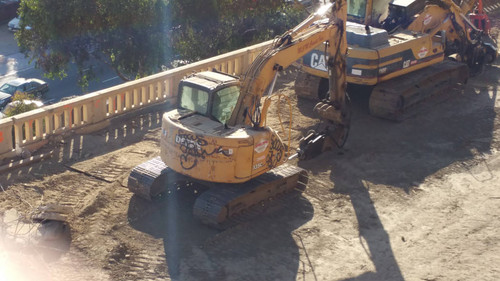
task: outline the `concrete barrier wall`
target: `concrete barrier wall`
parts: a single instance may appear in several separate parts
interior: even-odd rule
[[[63,134],[70,134],[78,129],[98,130],[103,127],[98,125],[116,116],[124,115],[155,104],[169,102],[174,103],[177,95],[177,85],[182,78],[194,72],[216,69],[234,75],[242,75],[260,52],[272,42],[269,41],[242,49],[153,75],[106,89],[91,93],[18,115],[0,120],[0,160],[22,154],[27,156],[32,151],[46,144],[51,137]]]

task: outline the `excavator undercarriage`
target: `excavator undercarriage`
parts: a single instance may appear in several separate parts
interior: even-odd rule
[[[365,88],[370,89],[371,93],[369,97],[368,106],[369,113],[374,116],[395,121],[401,121],[417,113],[421,107],[425,105],[430,98],[443,92],[447,89],[459,85],[463,85],[467,83],[470,72],[466,64],[457,62],[449,59],[442,62],[378,84],[373,86],[366,86]],[[328,79],[309,74],[306,72],[299,72],[295,84],[295,91],[299,97],[310,99],[322,99],[326,97]],[[354,95],[359,93],[348,93]]]
[[[282,165],[249,181],[237,184],[217,183],[196,180],[180,174],[166,166],[159,156],[135,167],[131,172],[128,179],[128,187],[131,192],[147,200],[153,201],[162,200],[176,192],[190,188],[196,197],[193,209],[193,216],[203,223],[212,227],[223,229],[253,218],[264,211],[282,201],[300,195],[306,188],[308,177],[307,173],[304,169],[287,164]]]
[[[448,60],[442,63],[436,64],[409,74],[395,78],[377,85],[373,89],[369,101],[369,110],[371,115],[386,119],[401,121],[415,114],[424,103],[426,101],[434,95],[442,93],[447,89],[459,84],[464,85],[469,77],[468,67],[464,64]]]

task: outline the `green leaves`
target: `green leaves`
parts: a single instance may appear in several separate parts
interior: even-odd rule
[[[128,80],[149,75],[160,70],[166,59],[167,26],[166,17],[166,0],[38,0],[21,0],[20,13],[24,23],[32,28],[29,30],[25,28],[19,31],[16,35],[21,51],[34,62],[36,66],[44,70],[48,78],[61,78],[65,76],[68,63],[73,62],[79,67],[80,81],[82,86],[88,85],[88,81],[94,77],[91,66],[98,60],[105,63],[115,70],[122,79]]]
[[[294,26],[305,17],[305,11],[294,5],[284,5],[282,0],[84,0],[21,0],[19,12],[23,22],[23,28],[15,34],[21,51],[34,62],[36,67],[43,69],[48,78],[62,78],[66,76],[66,71],[69,63],[74,63],[78,66],[81,86],[85,88],[89,81],[95,77],[92,66],[98,61],[103,62],[111,68],[124,80],[131,80],[158,72],[166,65],[172,65],[180,61],[194,61],[216,55],[273,38]]]
[[[213,0],[209,1],[189,0],[170,0],[169,5],[169,16],[173,27],[170,38],[173,47],[181,60],[194,61],[213,56],[267,40],[279,35],[294,26],[304,18],[306,11],[299,6],[293,5],[285,5],[282,0]]]
[[[9,117],[22,113],[30,111],[37,108],[39,107],[34,103],[30,102],[31,101],[36,100],[34,96],[29,94],[21,93],[15,93],[12,99],[12,107],[8,107],[5,111],[4,114],[8,117]]]

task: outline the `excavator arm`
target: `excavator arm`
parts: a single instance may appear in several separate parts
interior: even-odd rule
[[[326,42],[327,46],[326,51],[329,58],[329,69],[331,85],[330,89],[329,102],[338,106],[329,108],[329,114],[319,114],[323,117],[328,117],[331,122],[342,124],[346,123],[341,114],[345,100],[346,77],[345,70],[345,57],[347,53],[347,45],[345,31],[345,27],[347,16],[347,9],[345,1],[339,0],[325,6],[310,16],[295,28],[276,39],[269,48],[262,52],[254,61],[242,80],[241,94],[228,125],[232,126],[240,124],[252,125],[256,127],[262,127],[266,116],[267,106],[261,107],[261,99],[270,85],[269,93],[271,93],[274,82],[279,72],[286,68],[320,44]]]

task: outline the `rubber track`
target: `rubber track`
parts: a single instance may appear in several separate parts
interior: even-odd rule
[[[133,168],[129,176],[127,186],[131,192],[147,200],[161,200],[164,196],[168,196],[169,193],[175,192],[179,189],[192,186],[192,182],[186,177],[167,167],[159,156],[158,156]]]
[[[128,184],[129,190],[135,194],[148,200],[164,199],[172,194],[188,188],[193,188],[193,195],[197,198],[193,207],[193,215],[203,223],[219,229],[226,229],[258,216],[270,208],[298,195],[304,191],[308,180],[306,171],[296,166],[285,164],[245,183],[239,184],[222,184],[198,181],[194,182],[170,169],[161,161],[160,157],[156,157],[135,167],[129,175]]]
[[[306,171],[298,167],[285,164],[245,183],[239,184],[211,184],[210,189],[199,196],[196,201],[193,210],[193,214],[205,224],[221,229],[225,229],[234,225],[258,216],[270,207],[275,205],[273,201],[279,202],[278,197],[288,198],[296,196],[304,191],[308,180]]]
[[[381,118],[399,121],[403,120],[413,115],[418,112],[422,102],[439,93],[459,83],[465,84],[468,78],[468,70],[467,65],[447,60],[441,63],[401,76],[379,84],[373,90],[370,96],[369,104],[370,114]]]

